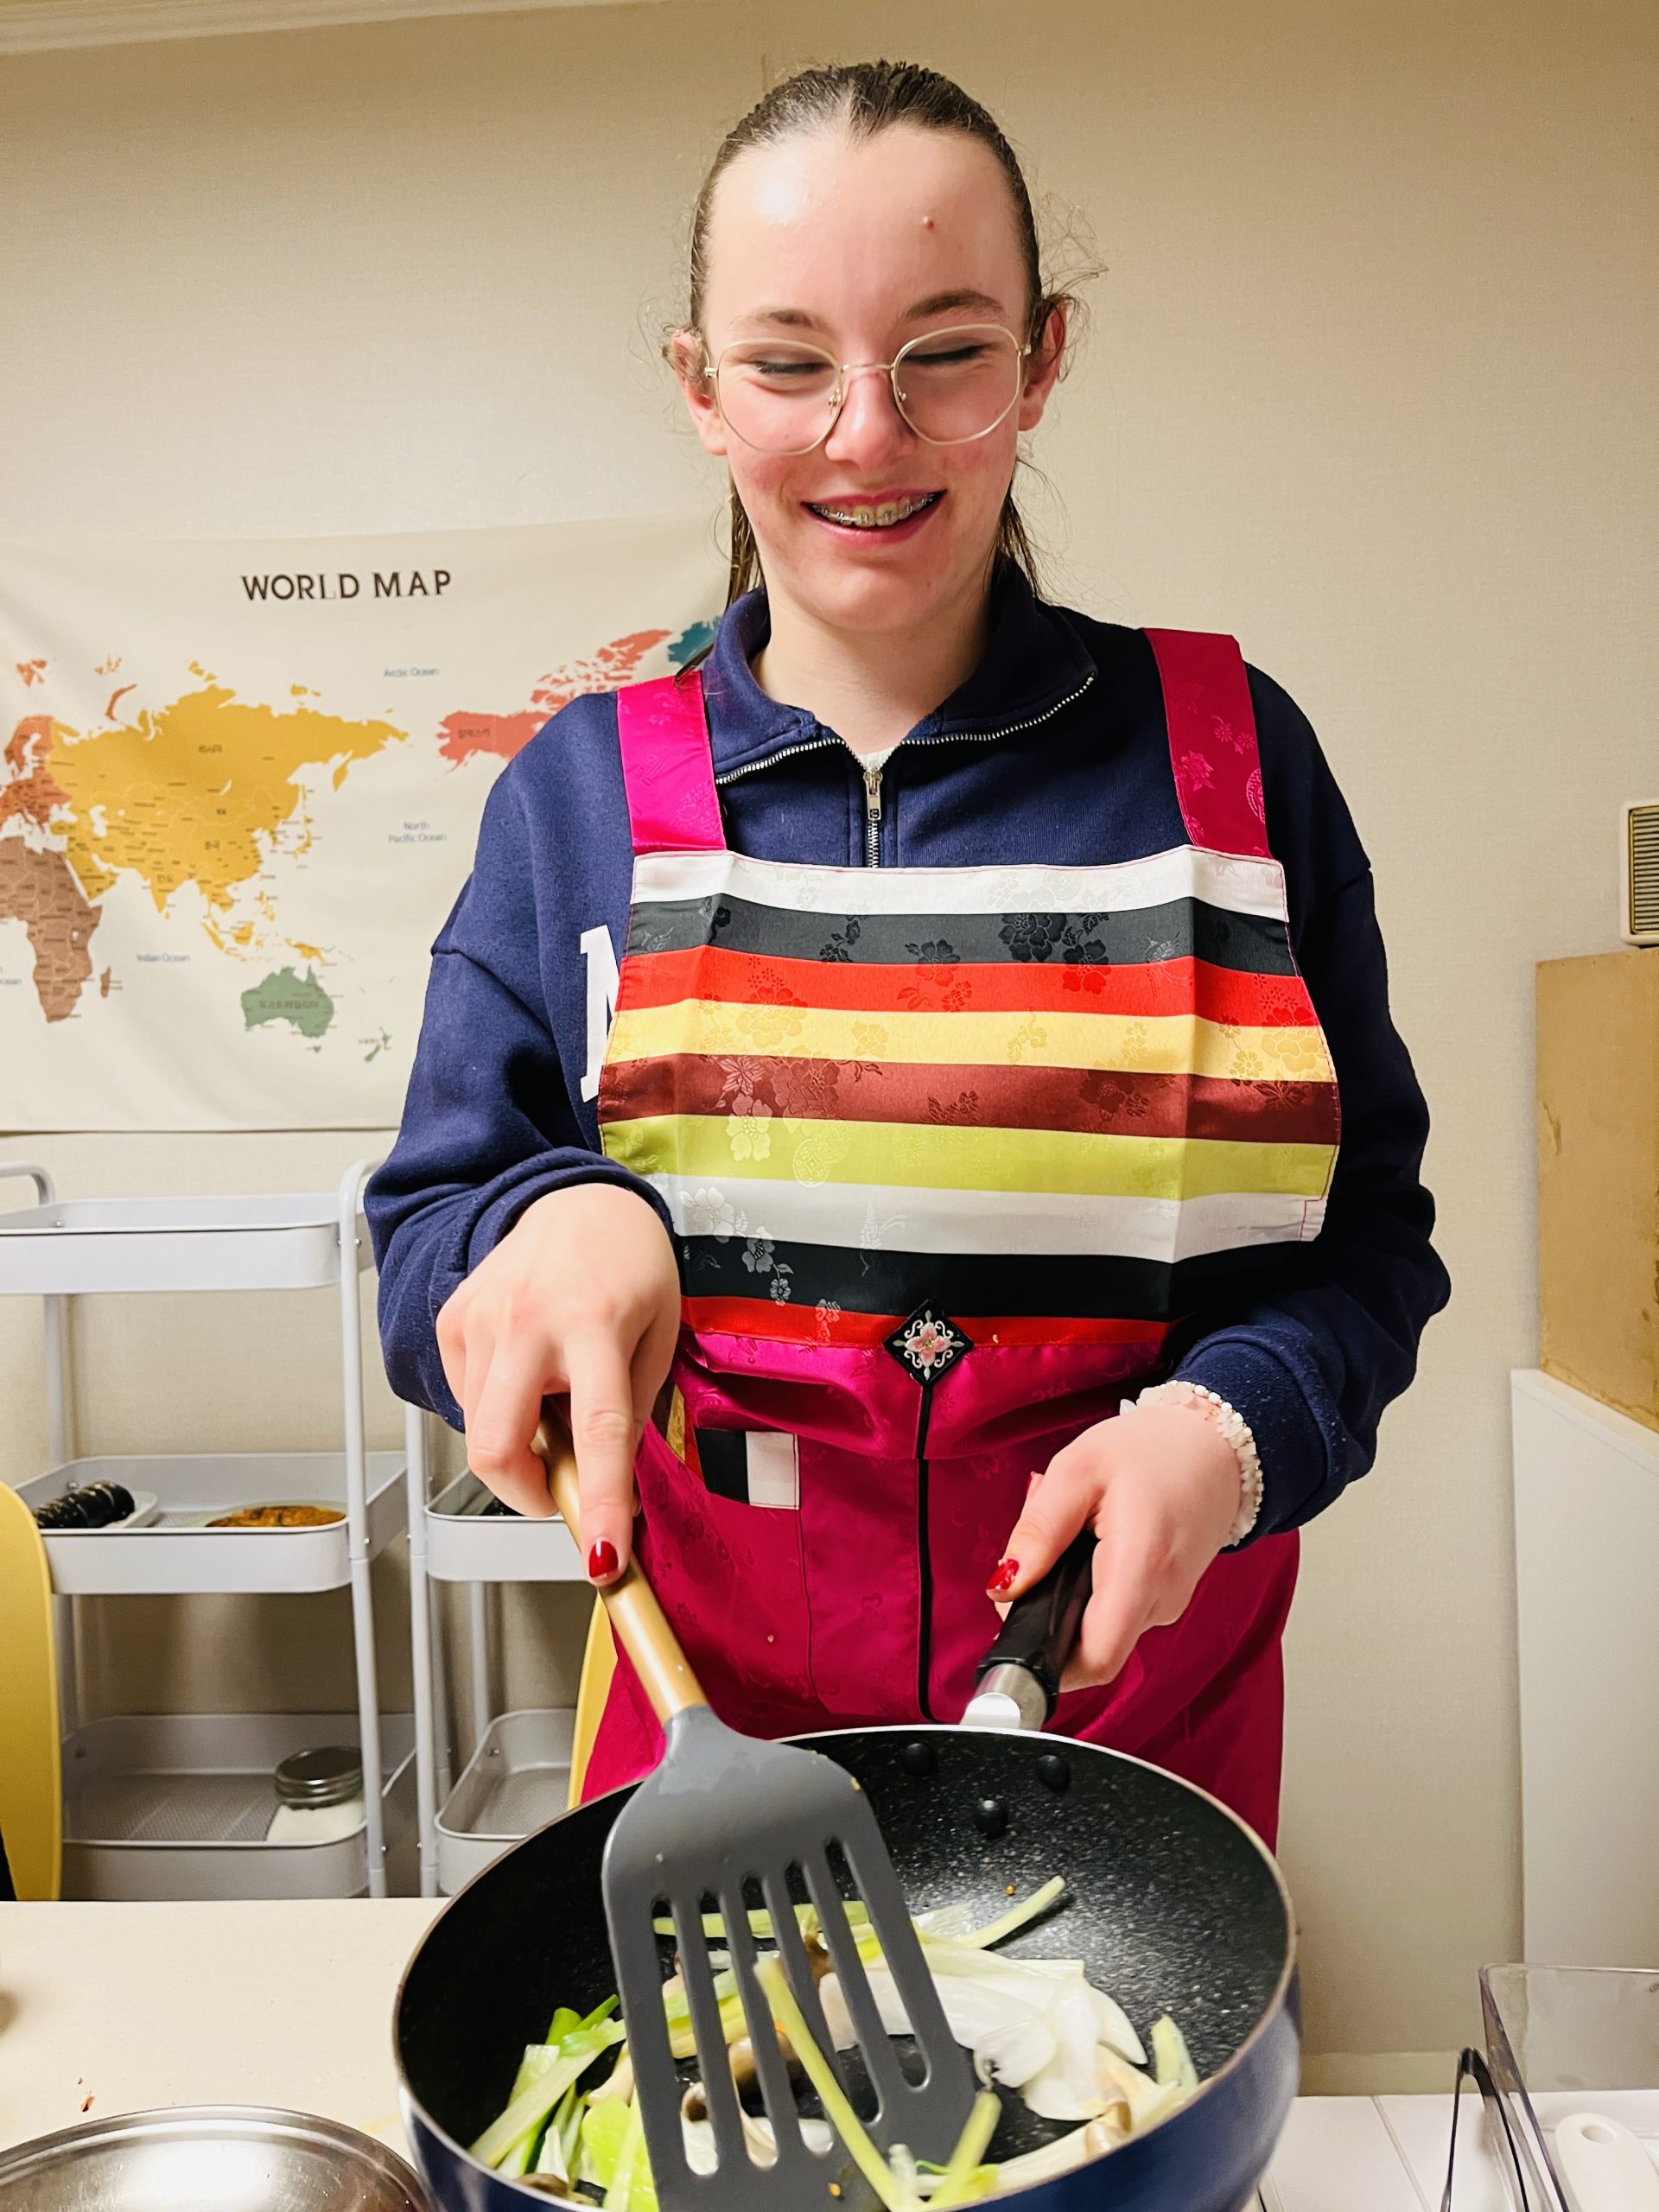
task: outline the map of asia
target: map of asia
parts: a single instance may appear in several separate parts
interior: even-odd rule
[[[13,1130],[379,1128],[396,1124],[417,1033],[429,946],[470,870],[481,806],[495,776],[569,699],[681,666],[707,642],[723,593],[706,518],[670,517],[401,537],[229,543],[99,541],[0,543],[0,1122]]]

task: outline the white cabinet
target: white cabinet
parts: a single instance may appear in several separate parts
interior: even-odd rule
[[[1659,1965],[1659,1434],[1545,1376],[1529,1370],[1511,1376],[1523,1842],[1524,1957],[1535,1962],[1588,1966]]]

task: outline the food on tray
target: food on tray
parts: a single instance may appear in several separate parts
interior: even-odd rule
[[[756,1975],[785,2050],[821,2101],[825,2119],[800,2118],[808,2148],[827,2152],[836,2136],[890,2212],[934,2212],[982,2201],[1070,2171],[1149,2128],[1185,2103],[1198,2079],[1176,2024],[1166,2015],[1150,2026],[1151,2056],[1120,2006],[1087,1980],[1084,1961],[1002,1958],[991,1949],[1059,1901],[1065,1883],[1058,1877],[990,1923],[975,1928],[969,1908],[958,1904],[920,1915],[914,1923],[954,2036],[972,2051],[982,2088],[959,2144],[945,2165],[930,2168],[898,2145],[884,2156],[861,2124],[795,2000],[775,1949],[757,1957]],[[655,2202],[629,2053],[613,1996],[584,2018],[561,2006],[543,2044],[528,2046],[503,2113],[471,2146],[474,2158],[556,2198],[627,2212],[653,2212]],[[814,1907],[795,1908],[827,2027],[837,2050],[856,2040]],[[999,2161],[987,2158],[1002,2106],[994,2085],[1018,2092],[1032,2113],[1070,2127],[1041,2148]],[[754,2077],[747,2019],[729,1954],[709,1955],[733,2075],[742,2086]],[[848,1899],[847,1916],[888,2034],[905,2035],[909,2028],[863,1906]],[[696,2172],[716,2171],[715,2143],[702,2083],[689,2081],[681,2109],[688,2164]],[[678,2059],[696,2056],[687,1997],[677,1974],[663,1986],[671,2049]],[[742,2124],[763,2164],[772,2139],[769,2120],[744,2113]],[[608,2078],[586,2089],[582,2081],[605,2052],[617,2050]],[[749,1932],[759,1944],[772,1942],[770,1916],[752,1912]],[[711,1916],[703,1932],[719,1942],[726,1929]]]
[[[213,1519],[207,1525],[216,1529],[313,1529],[334,1524],[345,1518],[343,1509],[312,1503],[271,1503],[244,1507]]]
[[[35,1519],[43,1531],[105,1529],[130,1517],[137,1509],[131,1492],[121,1484],[103,1480],[73,1489],[35,1509]]]

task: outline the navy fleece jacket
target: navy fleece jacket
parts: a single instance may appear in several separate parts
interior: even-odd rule
[[[626,938],[632,855],[612,696],[595,694],[570,702],[505,768],[486,803],[474,873],[435,943],[424,1020],[397,1144],[368,1189],[384,1350],[395,1390],[461,1425],[437,1354],[434,1322],[441,1306],[535,1199],[577,1180],[620,1183],[667,1214],[651,1187],[601,1155],[592,1076],[605,1014],[583,934],[604,927],[619,961]],[[1381,1412],[1412,1380],[1420,1332],[1448,1296],[1447,1275],[1430,1244],[1433,1205],[1419,1177],[1428,1116],[1407,1051],[1392,1024],[1368,859],[1310,726],[1285,692],[1251,669],[1270,845],[1287,871],[1291,941],[1333,1054],[1342,1109],[1341,1149],[1322,1235],[1271,1255],[1179,1332],[1174,1370],[1230,1401],[1255,1431],[1265,1482],[1259,1535],[1305,1523],[1371,1465]],[[950,867],[995,862],[1094,866],[1144,856],[1184,842],[1154,660],[1144,635],[1041,602],[1012,574],[998,588],[988,652],[969,681],[913,731],[884,770],[880,865]],[[728,842],[757,859],[849,867],[866,864],[866,791],[856,757],[805,713],[766,696],[748,664],[766,634],[766,601],[755,593],[724,617],[703,677]]]

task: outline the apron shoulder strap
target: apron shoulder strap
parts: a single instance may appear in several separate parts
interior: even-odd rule
[[[1189,841],[1196,848],[1250,857],[1269,857],[1255,722],[1245,667],[1236,640],[1223,634],[1152,629],[1145,631],[1154,654],[1161,681],[1173,779]]]
[[[700,672],[660,679],[625,687],[616,693],[619,744],[635,857],[659,852],[721,850],[725,844],[715,781]]]

